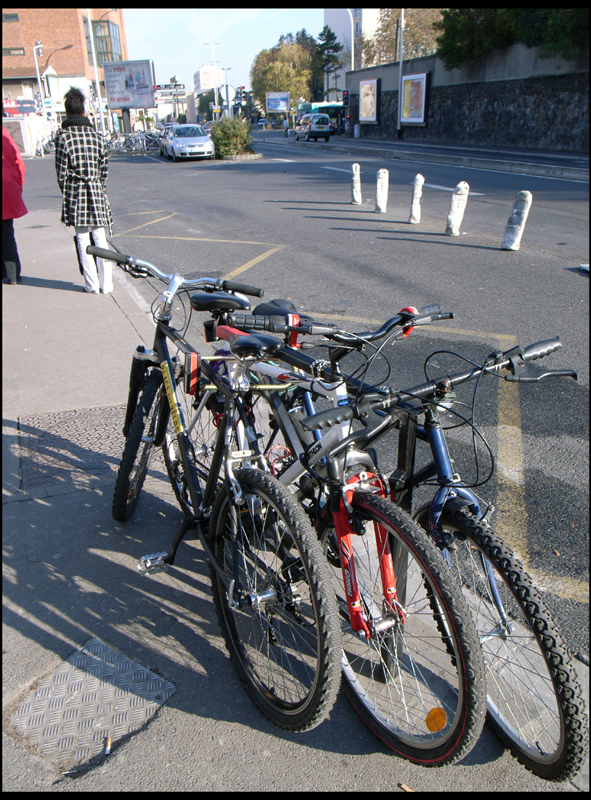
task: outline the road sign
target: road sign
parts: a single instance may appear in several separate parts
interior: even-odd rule
[[[167,90],[171,89],[184,90],[186,85],[179,83],[170,83],[172,84],[158,85],[154,86],[155,91]]]

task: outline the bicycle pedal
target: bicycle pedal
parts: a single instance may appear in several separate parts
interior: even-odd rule
[[[167,557],[167,552],[162,552],[153,554],[142,556],[137,564],[137,568],[140,574],[144,576],[150,576],[159,572],[167,571],[169,565],[163,560]]]

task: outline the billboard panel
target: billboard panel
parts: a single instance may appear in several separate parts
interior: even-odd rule
[[[200,94],[208,91],[215,87],[219,87],[223,85],[223,72],[221,68],[210,65],[203,65],[194,75],[194,92]]]
[[[121,109],[142,108],[148,108],[155,107],[154,90],[154,74],[153,63],[150,59],[140,61],[127,61],[105,62],[103,66],[108,103],[109,107]]]
[[[359,82],[359,122],[368,124],[377,123],[378,93],[377,79],[365,80]]]
[[[422,73],[420,74],[404,75],[402,78],[402,111],[401,124],[424,124],[427,120],[428,73]]]
[[[266,92],[266,107],[267,113],[288,112],[290,108],[290,92]]]

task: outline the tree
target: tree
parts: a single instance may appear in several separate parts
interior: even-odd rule
[[[329,92],[330,73],[336,73],[342,65],[338,55],[342,51],[343,47],[337,40],[336,34],[331,30],[329,26],[325,25],[318,37],[318,43],[316,46],[316,50],[321,70],[326,79],[326,84],[327,90],[323,93],[328,96]]]
[[[209,120],[213,119],[213,113],[210,109],[209,104],[215,102],[215,91],[216,90],[212,89],[207,92],[201,94],[199,98],[198,109],[200,115],[204,115]]]
[[[438,30],[435,25],[441,18],[442,9],[411,8],[404,11],[403,59],[407,59],[430,55],[436,52]],[[363,66],[370,66],[393,62],[399,60],[399,35],[400,9],[381,9],[379,23],[374,36],[360,39],[360,47],[363,59]]]
[[[542,58],[560,56],[568,60],[575,59],[588,53],[589,22],[589,9],[446,9],[436,26],[440,33],[437,39],[438,47],[437,55],[444,61],[446,69],[458,68],[471,63],[497,49],[501,49],[515,43],[521,43],[530,48],[540,45]]]
[[[296,41],[291,33],[281,37],[278,44],[273,49],[261,51],[256,57],[251,68],[250,76],[252,89],[255,97],[264,108],[267,93],[274,91],[290,92],[292,98],[308,97],[310,93],[310,84],[312,76],[312,56],[308,49]]]

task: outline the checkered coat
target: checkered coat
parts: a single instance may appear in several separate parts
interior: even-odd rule
[[[112,214],[105,188],[108,174],[108,159],[105,139],[91,127],[84,125],[74,125],[58,130],[55,140],[55,160],[58,183],[63,195],[62,212],[61,220],[66,226],[85,227],[104,227],[112,236]]]

